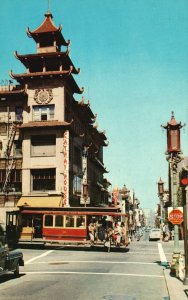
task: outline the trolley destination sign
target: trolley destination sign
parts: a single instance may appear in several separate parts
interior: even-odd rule
[[[175,225],[180,225],[183,221],[183,214],[181,210],[177,209],[173,209],[169,214],[169,217],[168,218],[171,223]]]

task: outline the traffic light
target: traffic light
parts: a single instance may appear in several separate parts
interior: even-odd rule
[[[188,171],[184,169],[183,168],[180,176],[180,183],[181,187],[186,187],[188,184]]]

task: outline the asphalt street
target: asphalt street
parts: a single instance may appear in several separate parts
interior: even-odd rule
[[[101,249],[93,249],[89,248],[81,249],[66,248],[62,247],[38,249],[22,249],[25,261],[25,266],[21,268],[21,277],[16,279],[9,275],[1,280],[0,287],[0,300],[18,300],[27,299],[34,300],[38,299],[71,300],[143,300],[168,300],[169,298],[163,268],[160,264],[160,259],[158,241],[149,242],[146,235],[142,240],[132,242],[127,251],[113,251],[109,253]]]

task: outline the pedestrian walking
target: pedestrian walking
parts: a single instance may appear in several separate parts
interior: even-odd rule
[[[98,228],[98,238],[100,241],[104,241],[105,239],[105,227],[102,225],[101,224]]]
[[[122,222],[121,225],[121,241],[124,246],[128,246],[129,242],[127,233],[126,228],[126,226],[124,222]]]
[[[171,232],[171,239],[174,240],[174,229],[172,229]]]
[[[122,231],[121,228],[117,222],[115,225],[114,231],[114,235],[115,243],[116,247],[120,247],[121,239],[121,235]]]
[[[163,237],[163,241],[165,241],[166,233],[166,225],[164,223],[162,226]]]
[[[113,231],[113,229],[107,226],[106,228],[105,235],[105,239],[104,246],[107,247],[109,253],[110,251],[111,246]]]
[[[91,246],[95,245],[94,244],[94,240],[95,240],[94,236],[95,232],[95,226],[93,221],[92,220],[88,227],[89,235]]]

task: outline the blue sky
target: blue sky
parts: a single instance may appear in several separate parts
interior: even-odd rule
[[[71,57],[76,67],[81,67],[81,72],[76,78],[80,87],[84,86],[86,99],[90,98],[91,108],[98,116],[99,131],[105,130],[110,144],[104,151],[104,163],[110,172],[107,176],[113,186],[122,187],[125,183],[129,189],[133,189],[143,208],[155,208],[158,202],[156,182],[162,177],[167,189],[167,163],[165,158],[166,144],[166,134],[159,126],[170,120],[172,109],[175,113],[176,120],[188,123],[188,0],[183,0],[50,0],[50,7],[55,25],[63,24],[63,36],[71,41]],[[35,44],[25,33],[28,26],[32,31],[41,24],[48,7],[48,0],[15,0],[17,1],[8,0],[1,2],[0,21],[0,80],[8,79],[8,73],[11,68],[15,74],[24,70],[20,62],[14,57],[13,53],[16,49],[19,54],[34,53],[36,49]],[[182,149],[187,157],[187,127],[182,132]]]

